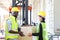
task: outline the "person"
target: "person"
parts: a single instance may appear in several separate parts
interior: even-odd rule
[[[40,11],[38,14],[40,23],[39,24],[38,26],[37,24],[36,33],[29,33],[28,36],[36,36],[36,40],[48,40],[48,36],[46,28],[45,19],[46,13],[44,11]]]
[[[6,21],[6,27],[4,28],[6,28],[5,32],[6,36],[5,34],[5,40],[17,40],[18,36],[19,33],[20,36],[24,36],[23,32],[21,32],[19,27],[18,26],[17,20],[18,12],[20,11],[17,7],[13,7],[11,11],[12,12],[10,16]]]

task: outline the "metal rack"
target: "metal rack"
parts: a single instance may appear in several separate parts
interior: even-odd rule
[[[56,39],[59,40],[60,35],[57,35],[55,34],[53,35],[51,33],[49,33],[50,35],[47,36],[49,37],[49,40],[56,40]],[[55,39],[54,39],[55,38]]]
[[[33,9],[32,8],[31,6],[28,6],[28,0],[12,0],[12,7],[18,6],[22,8],[22,17],[23,15],[22,20],[22,25],[28,25],[29,24],[28,20],[29,22],[28,17],[29,19],[28,14],[29,16],[28,11],[29,10],[30,10],[30,26],[31,24],[31,10],[29,9]],[[20,5],[18,5],[19,3]],[[17,3],[16,4],[16,2],[17,2]],[[21,4],[22,4],[23,5],[21,5]]]

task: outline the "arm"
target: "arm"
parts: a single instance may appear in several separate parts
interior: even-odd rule
[[[9,33],[16,34],[20,33],[12,30],[11,30],[10,29]]]
[[[33,36],[39,36],[39,33],[32,33]]]
[[[32,33],[33,36],[39,36],[40,34],[39,29],[39,25],[37,25],[37,27],[35,29],[35,33]]]
[[[15,34],[19,34],[20,36],[24,36],[23,32],[19,31],[21,32],[15,32],[17,31],[10,30],[9,33]]]
[[[12,30],[11,26],[12,28],[12,24],[10,20],[7,20],[8,28],[9,33],[15,34],[19,34],[20,36],[24,36],[23,32],[19,31],[20,30],[16,31]]]
[[[11,29],[13,28],[11,28],[12,24],[11,22],[8,18],[7,22],[9,34],[10,33],[18,34],[18,32]]]

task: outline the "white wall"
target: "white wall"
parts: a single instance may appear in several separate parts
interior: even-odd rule
[[[1,30],[5,30],[5,23],[4,16],[9,15],[9,12],[4,9],[0,7],[0,30],[1,31]],[[0,38],[1,37],[5,37],[5,31],[3,35],[1,34],[3,33],[0,32]]]
[[[39,13],[41,6],[41,1],[39,0],[35,0],[37,1],[33,1],[32,6],[32,21],[36,23],[38,23],[39,19],[38,21],[38,15],[37,14]]]
[[[55,31],[58,35],[58,32],[60,36],[60,7],[59,3],[60,5],[60,0],[55,0],[54,3],[54,19],[55,27]]]
[[[46,0],[45,3],[47,5],[45,5],[46,17],[46,23],[48,32],[51,32],[49,33],[54,34],[54,0]]]

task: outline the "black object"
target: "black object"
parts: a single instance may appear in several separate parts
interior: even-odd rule
[[[45,19],[46,18],[42,17],[42,21],[40,21],[45,23]]]
[[[34,23],[34,26],[36,26],[36,23]]]
[[[22,31],[20,30],[22,29],[18,27],[18,32]]]
[[[16,0],[12,0],[12,7],[15,7],[16,5]]]
[[[43,40],[43,31],[42,24],[40,22],[39,29],[40,27],[39,32],[39,40]]]

